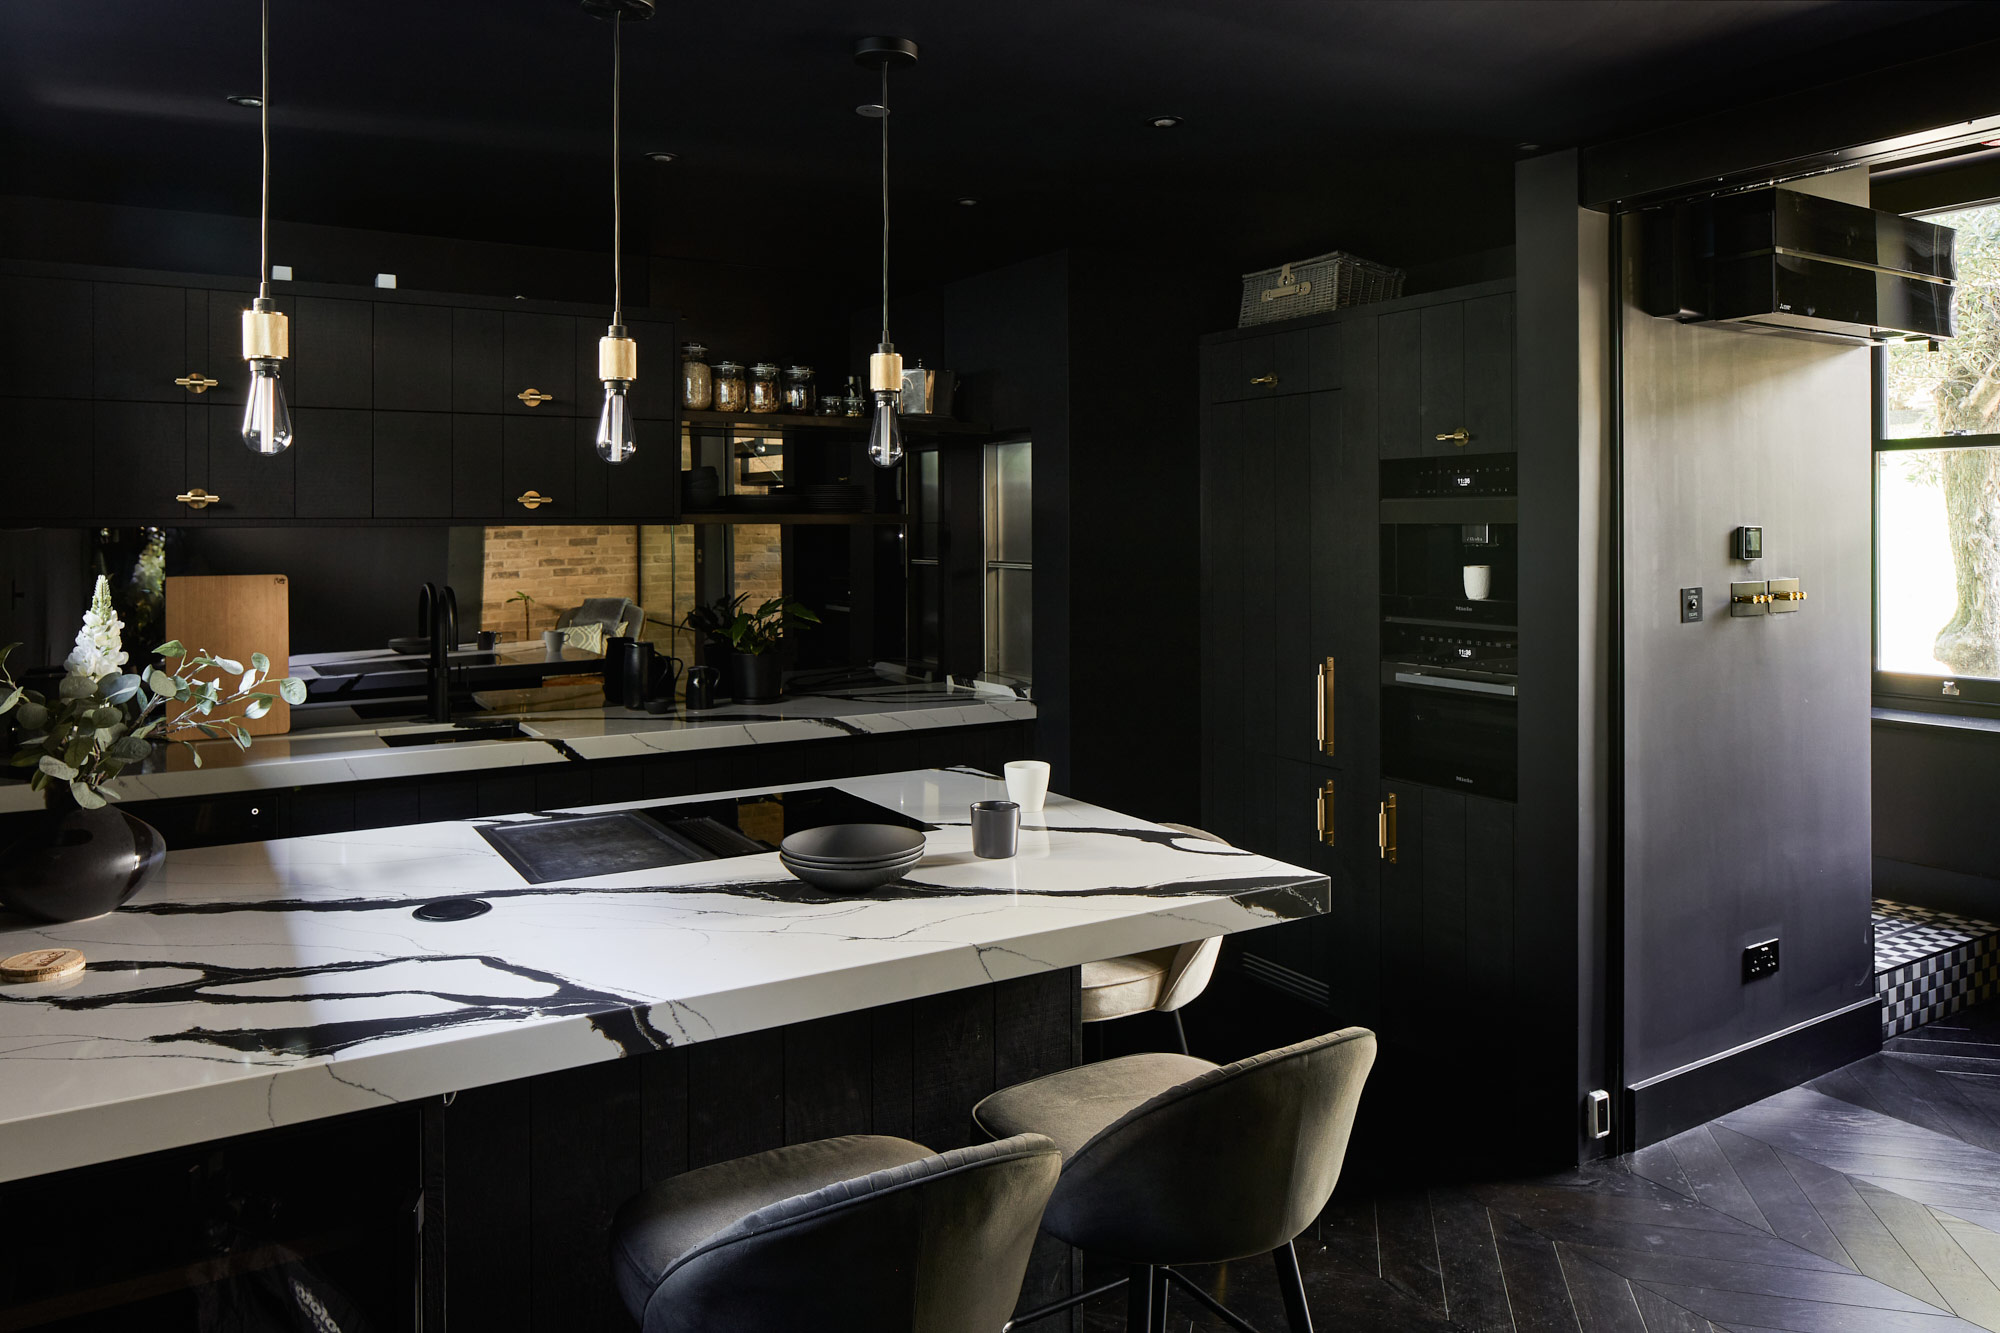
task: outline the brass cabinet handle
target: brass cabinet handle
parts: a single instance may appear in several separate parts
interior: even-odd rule
[[[1458,447],[1462,447],[1469,442],[1470,438],[1469,432],[1462,427],[1453,432],[1436,434],[1435,438],[1437,442],[1451,442]]]
[[[1780,591],[1769,594],[1768,600],[1775,602],[1781,601],[1790,602],[1806,600],[1808,595],[1804,590],[1797,591]]]
[[[1329,804],[1336,801],[1335,782],[1330,779],[1322,783],[1316,795],[1317,817],[1317,831],[1320,842],[1327,846],[1336,846],[1336,826],[1328,815]]]
[[[1390,794],[1382,801],[1378,816],[1378,846],[1381,859],[1393,865],[1398,862],[1397,796]]]
[[[1732,603],[1755,605],[1771,602],[1776,597],[1781,597],[1791,601],[1791,594],[1760,594],[1742,595],[1733,595],[1731,599]],[[1799,594],[1800,599],[1803,599],[1803,594]]]
[[[1279,383],[1279,378],[1275,373],[1254,376],[1249,382],[1255,386],[1272,386]]]
[[[517,502],[532,511],[543,505],[553,503],[553,497],[541,495],[537,491],[530,489],[517,498]]]
[[[189,491],[175,496],[176,500],[198,510],[218,501],[223,497],[206,492],[203,488],[195,487]]]
[[[545,402],[553,400],[553,395],[544,393],[534,388],[530,387],[517,394],[517,398],[531,408]]]
[[[218,385],[219,381],[204,376],[201,372],[195,371],[174,380],[175,384],[199,395]]]
[[[1335,753],[1335,730],[1334,721],[1336,713],[1335,684],[1335,659],[1330,656],[1316,667],[1317,682],[1316,703],[1318,748],[1329,757]]]

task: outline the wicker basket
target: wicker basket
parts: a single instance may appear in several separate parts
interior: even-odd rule
[[[1330,311],[1341,308],[1392,299],[1402,295],[1405,272],[1337,251],[1276,268],[1245,274],[1239,328]]]

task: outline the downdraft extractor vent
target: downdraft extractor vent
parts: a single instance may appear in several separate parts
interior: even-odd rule
[[[1640,304],[1648,313],[1687,322],[1721,322],[1752,330],[1861,343],[1953,336],[1955,277],[1954,230],[1921,220],[1775,187],[1649,210],[1641,214]]]

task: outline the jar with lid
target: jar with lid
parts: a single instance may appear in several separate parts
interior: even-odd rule
[[[713,405],[716,411],[739,413],[745,411],[746,399],[746,388],[742,364],[725,360],[715,363],[713,370]]]
[[[683,408],[695,410],[709,410],[713,401],[713,382],[711,369],[707,362],[708,349],[700,343],[691,341],[682,344],[681,400]]]
[[[778,411],[782,403],[778,367],[772,363],[756,363],[750,369],[750,378],[748,387],[749,411],[753,413],[769,413]]]
[[[844,403],[844,415],[851,418],[857,418],[864,415],[866,401],[860,389],[858,377],[850,376],[847,382],[847,388]]]
[[[785,409],[788,413],[805,415],[813,412],[815,400],[814,370],[811,366],[793,365],[786,369],[783,399]]]

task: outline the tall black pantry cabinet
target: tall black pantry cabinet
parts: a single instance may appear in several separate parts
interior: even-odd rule
[[[1440,1040],[1450,1047],[1451,1082],[1506,1086],[1496,1042],[1462,1036],[1479,1015],[1505,1014],[1514,998],[1513,803],[1384,777],[1382,745],[1383,522],[1380,460],[1513,452],[1513,292],[1500,282],[1209,337],[1202,345],[1201,804],[1205,826],[1238,846],[1327,872],[1334,888],[1327,916],[1257,931],[1231,948],[1244,974],[1322,1011],[1327,1028],[1364,1023],[1384,1039],[1368,1117],[1435,1148],[1455,1141],[1436,1075]],[[1391,797],[1396,813],[1392,831],[1382,816]]]

